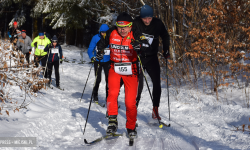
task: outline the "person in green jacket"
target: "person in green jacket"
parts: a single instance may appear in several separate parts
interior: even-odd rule
[[[44,77],[47,78],[47,71],[46,67],[47,59],[48,55],[47,57],[47,52],[44,52],[44,48],[51,43],[49,39],[44,35],[44,32],[39,32],[39,35],[35,38],[31,44],[31,47],[35,47],[36,48],[35,51],[35,60],[34,58],[35,62],[37,68],[41,60],[42,66],[45,68],[43,69],[45,73]]]

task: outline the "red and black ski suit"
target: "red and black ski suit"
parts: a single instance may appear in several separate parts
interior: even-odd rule
[[[137,113],[136,100],[138,85],[138,77],[137,54],[130,43],[131,43],[131,39],[136,39],[140,37],[135,38],[136,36],[135,32],[130,31],[126,37],[121,37],[118,32],[116,27],[114,27],[109,29],[106,33],[105,39],[102,37],[100,41],[97,44],[97,49],[102,50],[109,45],[110,51],[111,68],[109,69],[108,84],[109,89],[108,92],[107,105],[108,115],[118,115],[118,108],[117,99],[119,94],[120,88],[120,80],[122,79],[124,83],[125,91],[125,95],[126,117],[127,117],[126,128],[134,130],[135,128],[137,117]],[[131,69],[130,74],[127,72]],[[128,75],[123,75],[126,74]]]

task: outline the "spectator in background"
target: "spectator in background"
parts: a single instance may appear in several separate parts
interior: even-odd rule
[[[10,31],[9,29],[8,33],[7,33],[10,39],[10,42],[14,44],[15,47],[16,45],[16,44],[18,37],[18,33],[20,33],[20,31],[18,27],[18,22],[16,21],[14,21],[12,30]]]
[[[31,51],[31,43],[32,41],[30,37],[26,35],[26,30],[22,30],[20,35],[21,35],[18,39],[17,43],[17,47],[21,52],[22,50],[22,52],[25,56],[27,62],[29,63],[29,58]]]

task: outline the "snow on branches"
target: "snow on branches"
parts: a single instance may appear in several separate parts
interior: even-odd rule
[[[19,109],[24,108],[32,102],[31,96],[37,96],[37,92],[43,88],[45,88],[45,85],[48,81],[48,79],[39,78],[39,74],[42,69],[41,67],[35,68],[31,67],[26,63],[25,56],[19,51],[13,50],[13,45],[8,42],[10,41],[0,41],[0,115],[2,115],[2,112],[6,112],[9,116],[9,111],[19,111]]]

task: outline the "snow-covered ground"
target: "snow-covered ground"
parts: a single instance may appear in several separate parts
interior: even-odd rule
[[[160,129],[157,124],[152,124],[151,118],[152,108],[152,103],[145,83],[138,111],[137,121],[140,126],[137,128],[138,136],[133,147],[128,146],[128,139],[125,135],[116,139],[105,141],[89,146],[84,144],[84,139],[91,141],[105,134],[108,120],[104,117],[107,109],[93,103],[92,104],[85,133],[83,136],[83,131],[88,110],[93,85],[95,78],[93,68],[92,70],[82,99],[80,100],[83,90],[91,65],[87,63],[83,64],[78,64],[81,58],[79,49],[72,46],[63,46],[64,57],[68,59],[69,63],[64,62],[60,67],[61,87],[65,88],[63,92],[57,88],[44,90],[38,93],[38,97],[33,97],[34,102],[27,107],[27,109],[23,109],[16,113],[10,112],[10,117],[5,114],[0,116],[0,137],[37,137],[37,147],[31,148],[0,148],[1,149],[48,149],[52,150],[59,149],[86,149],[97,150],[101,149],[148,150],[228,150],[232,149],[245,150],[250,150],[250,132],[247,128],[250,123],[250,109],[232,102],[227,105],[216,100],[215,95],[207,95],[185,87],[178,88],[178,94],[175,87],[170,86],[170,103],[171,117],[169,122],[167,86],[162,81],[162,96],[159,111],[163,121],[171,124],[171,128],[164,127]],[[119,125],[118,130],[119,133],[126,133],[125,125],[126,119],[124,100],[124,89],[122,86],[118,102],[120,106],[118,118]],[[100,85],[99,92],[99,99],[100,103],[105,103],[105,83],[103,79]],[[238,126],[240,130],[245,123],[247,132],[235,131]],[[86,62],[90,61],[86,52],[83,52],[83,58]],[[229,90],[233,96],[240,95],[238,90],[233,91]],[[148,75],[149,85],[152,89],[152,84]],[[53,85],[55,86],[54,72],[53,74]],[[238,101],[236,97],[230,101]]]

